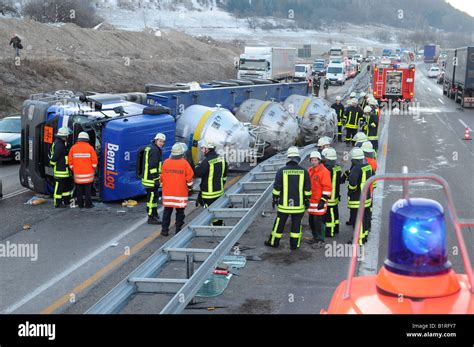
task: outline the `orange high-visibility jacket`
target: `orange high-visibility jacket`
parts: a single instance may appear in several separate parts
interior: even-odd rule
[[[193,177],[194,175],[193,170],[187,160],[183,158],[177,159],[173,159],[169,158],[163,163],[161,176],[162,192],[162,202],[164,207],[183,208],[187,208],[189,188],[193,186]]]
[[[329,171],[323,164],[319,164],[318,166],[309,168],[308,172],[309,172],[311,184],[312,192],[310,199],[310,206],[308,210],[308,214],[319,215],[325,215],[327,208],[327,200],[322,210],[317,208],[323,194],[330,198],[332,190],[331,175]]]
[[[73,172],[74,176],[74,180],[76,184],[84,184],[93,183],[95,170],[97,168],[98,160],[97,155],[94,149],[88,142],[83,141],[79,141],[75,144],[74,144],[70,150],[68,157],[68,162],[70,167]]]
[[[374,175],[376,174],[377,166],[377,162],[375,158],[367,157],[366,156],[367,163],[371,166],[373,174]],[[375,187],[376,183],[376,182],[372,184],[371,188],[371,192],[373,195],[373,191]]]

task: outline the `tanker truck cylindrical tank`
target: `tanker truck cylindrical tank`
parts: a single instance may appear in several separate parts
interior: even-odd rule
[[[215,144],[217,152],[224,155],[231,166],[245,161],[250,153],[251,136],[247,127],[242,123],[228,110],[220,107],[212,108],[200,105],[192,105],[184,110],[182,114],[177,117],[176,124],[176,142],[183,142],[189,146],[194,164],[196,164],[204,158],[200,150],[200,141],[205,139],[210,140]]]
[[[299,134],[299,130],[298,123],[295,117],[291,115],[281,104],[270,101],[264,101],[256,99],[248,99],[241,104],[235,114],[238,120],[242,122],[250,123],[255,126],[259,127],[259,134],[260,140],[264,141],[269,147],[266,151],[267,154],[286,150],[291,146],[295,144]]]
[[[299,95],[291,95],[284,101],[284,106],[290,113],[296,117],[299,123],[300,131],[300,138],[298,142],[302,144],[309,143],[315,143],[320,137],[325,136],[332,138],[334,138],[337,133],[337,117],[336,113],[325,99],[314,97],[307,97]]]

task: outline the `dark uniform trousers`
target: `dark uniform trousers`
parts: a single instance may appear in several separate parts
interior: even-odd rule
[[[300,246],[302,231],[302,220],[305,213],[295,213],[291,214],[279,212],[277,212],[277,217],[275,220],[271,236],[270,237],[270,244],[275,247],[278,247],[284,231],[285,225],[289,217],[291,216],[290,247],[295,248],[299,248]]]
[[[339,204],[337,204],[333,206],[328,206],[328,209],[326,215],[326,229],[329,234],[330,234],[332,238],[334,235],[339,233],[339,223],[340,225],[339,216]]]
[[[175,208],[176,212],[176,223],[175,221],[176,233],[177,233],[181,230],[184,224],[185,214],[185,208],[164,207],[163,213],[162,232],[168,232],[171,220],[172,213]]]
[[[89,184],[76,184],[76,193],[77,203],[79,207],[80,208],[84,207],[88,208],[92,207],[92,183],[87,183]],[[84,200],[84,195],[85,197],[85,203]]]
[[[73,189],[73,182],[72,178],[55,178],[55,184],[53,196],[54,200],[54,206],[60,206],[62,201],[65,205],[70,205],[71,197],[71,193]]]
[[[159,191],[159,187],[157,188],[146,188],[147,196],[147,205],[146,203],[148,216],[149,218],[153,217],[157,217],[158,219],[158,207]]]
[[[317,215],[309,214],[309,224],[314,240],[319,241],[325,241],[325,232],[326,214],[322,215]]]

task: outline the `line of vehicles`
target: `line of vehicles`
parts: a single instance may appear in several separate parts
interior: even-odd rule
[[[313,74],[322,75],[331,74],[330,83],[342,85],[347,79],[355,77],[360,69],[360,64],[364,61],[372,61],[373,48],[367,48],[365,52],[365,57],[357,51],[357,47],[350,46],[345,49],[338,47],[332,47],[328,53],[329,58],[317,58],[312,62],[296,62],[297,51],[296,48],[279,47],[245,47],[243,55],[241,54],[236,65],[237,73],[237,79],[283,81],[307,81]]]

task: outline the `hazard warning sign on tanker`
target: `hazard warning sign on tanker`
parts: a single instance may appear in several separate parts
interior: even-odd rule
[[[54,137],[53,134],[54,132],[52,127],[50,126],[44,126],[44,142],[50,144],[54,143],[53,142]]]

